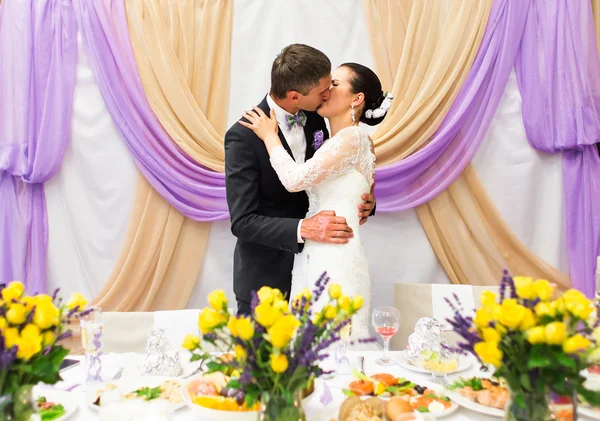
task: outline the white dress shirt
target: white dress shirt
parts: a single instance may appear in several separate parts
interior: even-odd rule
[[[287,120],[287,116],[292,116],[292,114],[286,111],[273,101],[270,94],[267,97],[267,102],[270,108],[274,110],[279,127],[287,142],[292,152],[294,160],[298,163],[305,163],[307,142],[303,127],[299,124],[295,124],[290,128],[288,128]],[[302,220],[298,224],[297,235],[298,243],[305,243],[301,236],[301,230]]]

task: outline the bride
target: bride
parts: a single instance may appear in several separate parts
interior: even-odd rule
[[[278,135],[278,125],[273,108],[269,117],[258,107],[244,114],[246,121],[239,121],[242,125],[254,131],[264,142],[270,157],[270,161],[282,184],[290,192],[306,191],[309,198],[308,218],[323,210],[334,210],[336,215],[345,217],[348,225],[354,231],[354,237],[346,244],[328,244],[307,240],[302,253],[296,255],[292,277],[292,298],[306,288],[313,290],[314,284],[325,270],[333,283],[340,284],[344,293],[348,295],[361,295],[364,299],[363,307],[352,320],[352,338],[365,338],[369,336],[369,311],[371,296],[371,283],[366,257],[360,240],[359,229],[360,222],[355,210],[359,203],[357,199],[370,192],[374,182],[375,160],[372,141],[366,132],[358,126],[359,121],[371,126],[380,123],[389,107],[391,97],[383,95],[381,83],[375,73],[367,67],[354,63],[345,63],[334,71],[329,99],[318,108],[317,113],[330,121],[331,138],[324,141],[322,132],[315,132],[315,147],[319,147],[312,158],[303,163],[296,163],[284,148]],[[316,305],[319,310],[327,300],[324,294]]]

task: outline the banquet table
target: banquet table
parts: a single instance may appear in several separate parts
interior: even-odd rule
[[[352,375],[342,376],[337,375],[326,380],[321,379],[317,382],[315,393],[306,401],[304,407],[309,421],[328,421],[336,418],[339,407],[345,398],[340,388],[353,380]],[[364,356],[364,371],[368,374],[374,374],[380,372],[386,372],[396,376],[407,378],[417,383],[431,382],[431,376],[410,371],[397,365],[385,367],[378,366],[375,362],[383,353],[378,351],[368,351],[364,352],[350,351],[348,356],[353,365],[357,362],[359,356]],[[113,353],[103,356],[103,371],[109,379],[112,373],[118,372],[122,367],[122,378],[140,375],[137,363],[143,358],[143,354],[123,353]],[[77,412],[68,420],[77,421],[92,421],[101,420],[98,411],[89,408],[87,396],[83,386],[78,386],[68,393],[71,398],[76,398],[79,404]],[[53,387],[57,390],[62,390],[84,382],[85,372],[84,363],[62,372],[63,381]],[[485,421],[500,420],[495,418],[460,407],[457,411],[441,419],[448,421],[457,421],[470,420]],[[200,421],[200,417],[191,409],[186,407],[174,413],[173,421]],[[448,377],[449,381],[460,376],[471,376],[480,375],[477,364],[473,364],[470,369],[461,373]],[[325,383],[333,395],[333,401],[327,405],[323,405],[320,400],[326,387]],[[184,375],[191,370],[184,364]],[[333,363],[325,361],[325,368],[329,368]],[[37,389],[42,393],[48,386],[44,386]]]

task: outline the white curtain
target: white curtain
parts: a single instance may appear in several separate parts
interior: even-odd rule
[[[60,171],[46,186],[50,232],[49,251],[49,287],[61,287],[66,295],[75,290],[94,297],[109,276],[121,248],[132,204],[136,177],[136,170],[130,155],[112,122],[95,83],[84,53],[80,48],[71,143]],[[271,62],[283,47],[294,42],[306,43],[325,51],[335,66],[349,60],[372,67],[373,63],[360,0],[303,0],[299,1],[235,0],[229,120],[235,122],[243,111],[258,103],[268,91]],[[521,240],[544,259],[563,270],[567,271],[560,155],[541,155],[527,144],[521,116],[521,101],[515,79],[512,75],[492,126],[474,161],[478,173],[500,211]],[[449,283],[448,278],[437,261],[415,213],[411,210],[393,214],[379,213],[364,226],[361,233],[369,260],[374,287],[373,305],[391,304],[392,284],[396,282]],[[232,258],[235,241],[229,230],[229,221],[213,223],[201,273],[188,307],[204,306],[206,294],[216,288],[225,288],[232,299]]]

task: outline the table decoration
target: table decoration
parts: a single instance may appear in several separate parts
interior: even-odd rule
[[[239,378],[230,380],[226,387],[244,390],[244,403],[251,408],[256,402],[260,402],[259,419],[265,421],[301,421],[306,419],[302,405],[302,392],[326,372],[319,365],[327,357],[332,346],[340,340],[340,332],[350,322],[353,315],[362,308],[363,300],[361,296],[349,297],[343,294],[339,285],[329,283],[329,279],[324,273],[316,283],[313,292],[306,289],[292,300],[291,312],[288,302],[279,290],[265,286],[253,294],[250,316],[234,316],[229,313],[225,293],[220,289],[208,295],[209,307],[202,309],[199,318],[199,326],[203,338],[192,335],[187,336],[182,346],[192,352],[191,360],[212,359],[207,365],[210,372],[232,368],[239,373]],[[226,351],[233,350],[236,357],[227,362],[215,360],[203,350],[202,343],[207,342]],[[319,310],[313,309],[313,304],[327,291],[329,295],[328,303]],[[372,342],[371,338],[357,340],[361,343]]]
[[[55,384],[60,380],[59,367],[69,351],[61,345],[60,341],[72,335],[67,328],[69,322],[85,313],[84,308],[87,302],[81,294],[74,294],[65,305],[57,296],[58,290],[51,296],[44,294],[29,296],[25,294],[25,286],[20,282],[14,281],[5,286],[0,292],[0,393],[2,404],[0,408],[0,419],[15,421],[30,421],[37,411],[37,406],[32,394],[32,387],[38,383]]]
[[[483,293],[481,297],[482,307],[476,311],[475,317],[467,316],[457,297],[447,301],[454,311],[454,317],[447,320],[464,341],[458,344],[459,351],[472,353],[483,362],[496,368],[495,377],[505,379],[511,394],[505,412],[505,419],[513,421],[543,421],[553,419],[570,419],[576,416],[576,399],[572,400],[571,410],[567,411],[558,397],[575,397],[579,395],[594,405],[600,404],[600,393],[591,391],[584,387],[585,377],[581,374],[590,364],[586,356],[596,348],[593,332],[598,328],[589,318],[593,310],[592,303],[579,291],[572,288],[553,300],[554,288],[547,280],[534,280],[529,277],[510,277],[506,271],[501,282],[499,296],[489,291]],[[552,414],[552,409],[560,408],[560,414]]]

